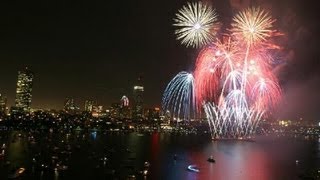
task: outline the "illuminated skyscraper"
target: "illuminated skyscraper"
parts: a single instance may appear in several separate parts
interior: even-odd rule
[[[96,105],[95,101],[91,100],[86,100],[85,103],[85,111],[88,112],[92,112],[93,111],[93,107]]]
[[[27,112],[31,110],[30,109],[32,98],[32,90],[34,74],[27,68],[23,69],[25,70],[18,71],[18,76],[16,93],[15,106],[19,111],[23,111]]]
[[[7,98],[1,94],[0,95],[0,113],[6,113],[7,103]]]
[[[78,112],[80,108],[76,105],[73,98],[66,98],[64,105],[64,110],[65,112],[70,113],[72,114],[77,112],[77,110]]]
[[[141,81],[141,78],[139,78],[137,83],[133,88],[133,97],[134,101],[133,114],[134,118],[139,119],[141,119],[143,116],[143,98],[144,88]]]
[[[120,119],[129,118],[131,118],[130,114],[129,101],[128,97],[124,95],[124,97],[123,95],[120,101]]]
[[[110,117],[113,119],[119,119],[120,115],[120,104],[118,103],[112,103],[110,107]]]
[[[120,101],[120,106],[123,107],[128,107],[129,105],[129,100],[125,95],[123,96],[122,97]]]

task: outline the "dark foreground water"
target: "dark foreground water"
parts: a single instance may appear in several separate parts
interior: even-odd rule
[[[129,179],[133,175],[138,179],[154,179],[191,180],[195,179],[249,180],[277,180],[312,179],[320,168],[320,143],[316,140],[309,140],[298,138],[258,137],[255,142],[225,140],[212,142],[209,137],[204,135],[182,135],[163,133],[140,134],[136,133],[83,133],[79,132],[70,134],[58,133],[31,133],[15,131],[11,132],[1,132],[0,146],[6,142],[5,156],[0,159],[0,179],[6,179],[13,170],[23,166],[26,170],[21,179],[41,179],[46,180],[59,179]],[[145,177],[140,173],[144,168],[144,161],[150,161],[149,174]],[[187,166],[191,164],[196,165],[201,169],[199,173],[188,171]],[[57,164],[68,166],[67,170],[54,170]],[[210,155],[214,156],[216,163],[210,163],[206,161]],[[29,140],[33,136],[35,140]]]

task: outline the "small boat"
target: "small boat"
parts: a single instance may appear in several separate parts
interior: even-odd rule
[[[196,173],[200,172],[199,168],[195,165],[189,165],[187,169],[190,171],[194,172],[198,172]]]
[[[58,170],[64,171],[68,169],[68,166],[64,165],[62,165],[58,167]]]
[[[214,156],[210,156],[207,160],[208,162],[215,163],[215,161],[213,157]]]
[[[55,166],[54,171],[66,171],[68,168],[68,166],[64,165],[62,165],[56,164],[56,168]]]
[[[58,157],[56,156],[52,156],[52,160],[58,160]]]
[[[20,177],[22,174],[23,176],[24,171],[25,173],[25,168],[21,168],[17,169],[13,174],[8,175],[9,180],[10,179],[14,179]]]
[[[149,171],[145,169],[146,170],[144,170],[140,172],[143,176],[147,176],[149,173]]]
[[[144,167],[146,168],[149,168],[151,164],[147,161],[144,163]]]
[[[136,178],[136,176],[134,175],[128,175],[127,178],[127,180],[135,180]]]

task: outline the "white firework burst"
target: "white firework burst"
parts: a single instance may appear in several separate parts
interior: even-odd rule
[[[211,8],[211,6],[206,5],[201,2],[197,2],[195,3],[188,3],[180,9],[176,15],[176,18],[173,19],[175,23],[172,25],[179,27],[175,32],[177,36],[177,40],[181,40],[182,44],[187,46],[187,47],[191,46],[197,48],[201,47],[211,42],[213,38],[216,33],[217,23],[217,14],[215,10]]]
[[[234,36],[239,37],[246,42],[251,45],[251,44],[258,43],[264,41],[266,41],[266,38],[271,36],[274,31],[271,29],[274,21],[270,15],[269,14],[269,13],[258,7],[252,7],[238,13],[233,19],[233,23],[231,24],[232,28],[232,32]]]

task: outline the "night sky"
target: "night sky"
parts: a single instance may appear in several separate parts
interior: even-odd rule
[[[166,85],[175,74],[183,70],[192,71],[195,59],[199,50],[185,47],[175,40],[173,22],[174,13],[184,5],[187,1],[175,0],[149,1],[145,0],[116,1],[13,1],[0,2],[0,92],[8,97],[9,105],[13,104],[15,94],[17,71],[26,65],[35,72],[32,108],[49,108],[62,109],[65,97],[73,97],[82,109],[84,99],[97,99],[100,104],[107,105],[119,101],[122,95],[132,96],[132,87],[141,75],[145,88],[145,102],[147,106],[151,107],[160,105],[162,93]],[[281,106],[276,113],[278,117],[289,118],[294,118],[302,116],[311,119],[320,118],[319,106],[320,96],[318,91],[320,87],[320,65],[318,41],[319,25],[317,17],[318,11],[316,1],[282,0],[259,0],[264,3],[260,5],[270,10],[277,20],[276,27],[286,34],[279,43],[284,47],[278,58],[282,60],[280,66],[274,70],[279,76],[284,93],[284,98]],[[211,0],[212,5],[216,7],[222,21],[226,24],[232,16],[232,7],[241,8],[246,4],[236,4],[237,0]]]

